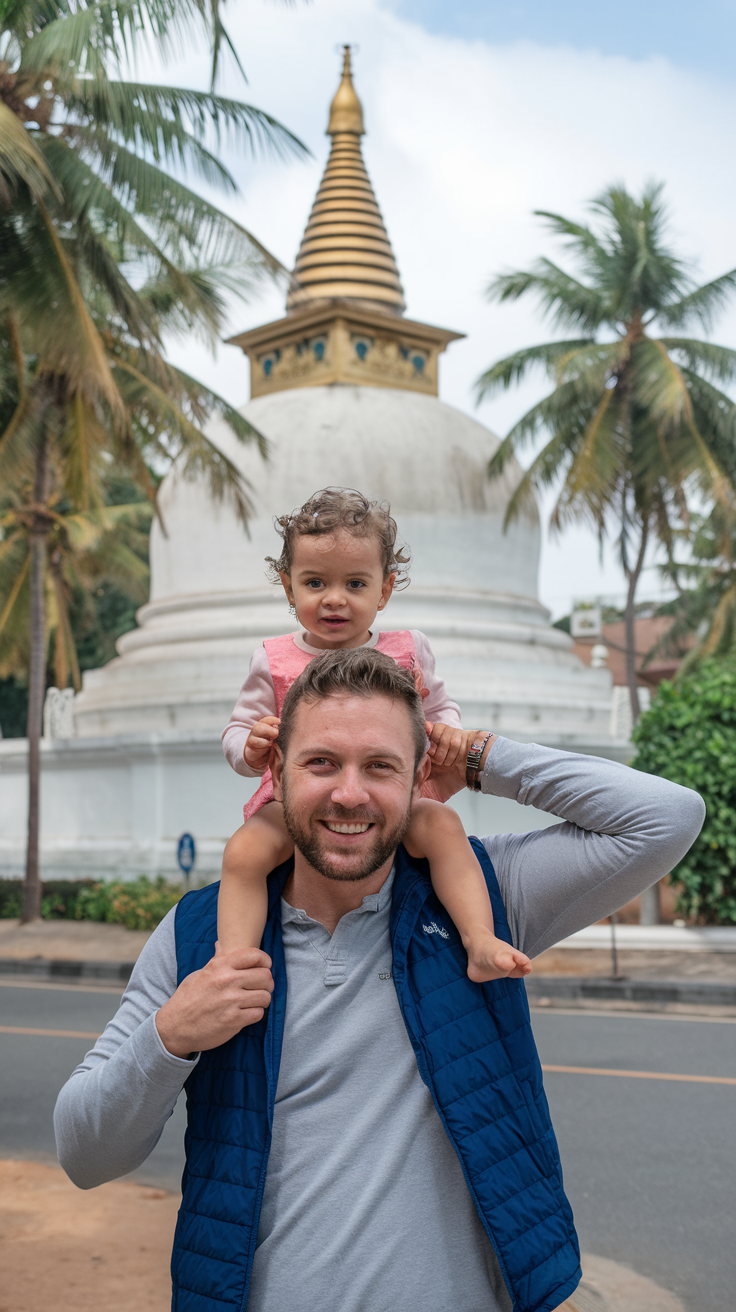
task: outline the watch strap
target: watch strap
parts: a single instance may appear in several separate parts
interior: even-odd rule
[[[493,735],[492,732],[488,732],[483,739],[478,738],[474,740],[468,752],[466,762],[466,786],[473,791],[481,791],[480,771],[482,756],[488,742]]]

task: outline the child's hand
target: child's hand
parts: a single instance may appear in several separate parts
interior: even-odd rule
[[[460,762],[464,768],[468,753],[476,736],[477,731],[460,729],[440,723],[432,724],[428,722],[424,725],[430,741],[428,753],[433,766],[451,769]]]
[[[261,773],[265,772],[269,765],[271,748],[277,740],[280,721],[276,716],[267,716],[258,721],[251,730],[244,749],[244,761],[253,769]]]

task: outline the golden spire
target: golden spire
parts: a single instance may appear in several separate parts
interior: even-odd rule
[[[401,283],[389,240],[361,154],[360,137],[364,132],[362,108],[352,82],[349,46],[345,46],[342,80],[331,105],[327,134],[332,137],[332,146],[324,174],[316,196],[297,258],[287,304],[287,313],[306,307],[311,303],[337,298],[366,303],[400,315],[405,308]]]
[[[345,45],[344,52],[342,80],[330,107],[330,115],[326,135],[334,135],[339,132],[348,132],[358,135],[364,135],[365,131],[363,119],[362,106],[356,94],[352,80],[350,50],[350,45]]]

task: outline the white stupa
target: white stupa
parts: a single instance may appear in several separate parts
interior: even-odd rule
[[[487,726],[512,737],[607,754],[620,752],[610,738],[611,682],[608,671],[584,667],[537,598],[540,523],[533,507],[503,534],[503,512],[520,469],[512,463],[504,479],[491,484],[485,471],[498,441],[484,426],[438,399],[438,356],[459,334],[408,320],[394,256],[361,155],[363,120],[346,50],[342,80],[330,110],[331,151],[298,256],[284,318],[232,339],[250,358],[252,399],[241,411],[269,441],[269,460],[239,443],[225,425],[213,426],[208,434],[237,465],[251,486],[254,512],[247,535],[227,503],[215,503],[202,481],[186,481],[174,468],[159,492],[166,534],[155,524],[151,536],[151,598],[138,614],[139,627],[118,641],[119,655],[101,670],[88,672],[74,708],[75,739],[46,744],[43,806],[45,871],[172,871],[178,834],[189,830],[199,845],[198,873],[216,873],[223,842],[235,827],[249,784],[228,769],[218,739],[231,710],[255,646],[265,637],[294,628],[282,592],[266,580],[265,556],[280,554],[273,518],[302,504],[313,491],[329,485],[357,488],[370,497],[388,501],[413,555],[410,587],[394,596],[380,619],[387,628],[421,628],[431,640],[440,670],[469,727]],[[487,833],[496,823],[522,831],[540,820],[510,803],[462,794],[457,805],[469,826]],[[8,776],[20,750],[0,742],[0,767]],[[16,847],[3,836],[4,804],[0,802],[0,857]]]
[[[214,504],[205,486],[169,473],[160,493],[166,536],[156,524],[151,535],[151,600],[139,613],[140,627],[119,640],[120,656],[103,669],[87,675],[75,709],[79,735],[222,728],[255,647],[265,636],[293,628],[281,590],[266,582],[264,557],[280,553],[272,518],[301,504],[318,488],[335,485],[357,488],[370,497],[388,501],[413,554],[412,586],[394,596],[381,621],[389,628],[420,628],[430,637],[443,675],[468,724],[487,724],[514,736],[595,746],[608,736],[611,692],[608,672],[588,669],[572,654],[570,638],[549,626],[549,615],[536,596],[540,533],[535,510],[502,532],[503,511],[519,471],[513,463],[505,479],[491,484],[485,470],[499,442],[484,426],[437,399],[437,356],[457,334],[407,320],[395,258],[361,157],[362,111],[353,87],[347,49],[343,77],[330,112],[331,152],[299,253],[284,319],[232,339],[250,355],[253,399],[242,412],[270,442],[270,459],[266,464],[254,449],[243,449],[224,424],[208,432],[240,469],[253,489],[254,517],[247,537],[230,507]]]

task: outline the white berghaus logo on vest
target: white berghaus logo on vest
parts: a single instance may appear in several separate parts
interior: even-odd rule
[[[450,936],[448,931],[444,928],[440,926],[433,920],[429,925],[423,923],[422,928],[426,934],[438,933],[443,939],[449,939]]]

